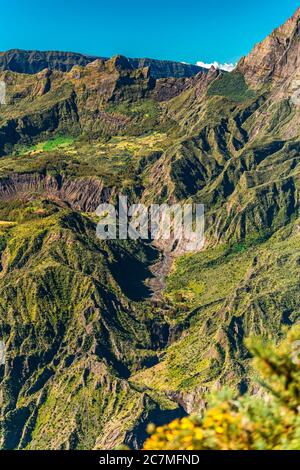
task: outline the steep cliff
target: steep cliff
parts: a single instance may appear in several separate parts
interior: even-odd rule
[[[0,53],[0,71],[9,70],[15,72],[29,74],[35,74],[46,68],[53,70],[58,70],[64,72],[69,72],[75,65],[84,66],[98,59],[103,60],[109,60],[109,59],[97,56],[93,56],[70,52],[54,51],[28,51],[15,49]],[[193,76],[202,71],[207,70],[195,65],[178,62],[160,60],[144,58],[128,58],[129,61],[133,68],[138,68],[149,67],[151,77],[158,79],[171,77],[182,78],[187,78]]]
[[[253,50],[248,56],[243,58],[238,65],[238,69],[245,77],[249,84],[257,86],[270,82],[281,83],[285,80],[298,77],[299,69],[299,45],[300,23],[300,7],[293,16],[283,25],[276,29],[263,41],[255,46]]]

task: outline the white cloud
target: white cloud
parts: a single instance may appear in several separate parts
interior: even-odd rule
[[[199,61],[195,64],[198,66],[209,69],[213,66],[218,69],[219,69],[230,72],[234,70],[236,68],[237,64],[238,63],[232,64],[234,63],[226,63],[222,64],[216,61],[212,63],[207,63],[200,61]]]

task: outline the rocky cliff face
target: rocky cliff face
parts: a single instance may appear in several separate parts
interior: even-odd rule
[[[157,79],[162,78],[167,78],[171,77],[180,78],[188,78],[196,75],[200,72],[207,73],[207,69],[191,64],[184,64],[186,63],[168,61],[143,58],[134,59],[130,58],[129,61],[134,68],[149,67],[151,76]]]
[[[14,174],[5,178],[0,178],[0,197],[1,201],[9,201],[18,198],[25,200],[30,197],[34,193],[40,197],[60,201],[72,209],[87,212],[94,212],[100,203],[106,203],[110,201],[113,195],[113,189],[109,188],[104,188],[102,181],[95,178],[88,178],[68,180],[64,176],[58,175],[54,176],[43,174],[23,173],[21,174]]]
[[[300,16],[300,9],[298,9],[294,15],[283,25],[276,29],[263,41],[255,46],[252,52],[246,57],[242,59],[238,65],[238,69],[245,77],[248,83],[256,87],[270,82],[281,83],[292,78],[299,78],[300,68],[299,60]]]
[[[19,73],[31,74],[35,74],[45,69],[56,70],[64,72],[70,71],[74,65],[84,66],[100,57],[88,56],[71,52],[49,51],[29,51],[14,49],[0,53],[0,71],[8,70]]]
[[[9,70],[15,72],[29,74],[35,74],[46,68],[52,70],[58,70],[64,72],[69,72],[75,65],[84,66],[98,59],[103,60],[110,60],[102,57],[85,55],[71,52],[49,51],[36,51],[14,50],[5,51],[0,53],[0,71]],[[158,79],[171,77],[182,78],[187,78],[195,75],[201,71],[207,70],[194,65],[177,62],[159,60],[142,58],[135,59],[128,58],[129,61],[133,68],[138,68],[149,67],[151,77]]]

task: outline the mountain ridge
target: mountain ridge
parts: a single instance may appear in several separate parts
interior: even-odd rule
[[[4,52],[0,52],[0,71],[8,70],[20,73],[31,73],[36,74],[47,68],[51,70],[59,70],[65,72],[69,72],[73,66],[79,65],[84,66],[96,60],[109,60],[109,58],[89,55],[79,53],[56,51],[30,51],[14,49]],[[150,67],[150,75],[154,78],[167,78],[171,77],[184,78],[188,78],[206,70],[196,65],[182,63],[180,62],[154,59],[144,58],[129,58],[128,60],[134,68]]]

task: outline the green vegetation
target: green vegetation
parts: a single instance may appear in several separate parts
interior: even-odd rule
[[[115,104],[109,104],[106,108],[106,112],[117,115],[119,114],[128,117],[132,122],[129,127],[131,133],[139,135],[147,133],[152,131],[157,127],[160,122],[159,115],[160,108],[158,103],[152,100],[145,99],[134,103],[130,102],[123,102]],[[160,125],[160,130],[162,127]]]
[[[60,441],[63,447],[91,448],[110,436],[111,426],[118,425],[119,432],[110,443],[114,445],[124,438],[129,422],[134,425],[147,408],[154,409],[175,406],[168,401],[149,397],[142,391],[130,386],[126,379],[137,363],[155,357],[147,324],[147,314],[132,303],[129,315],[128,304],[129,286],[119,282],[118,270],[123,266],[128,272],[132,271],[135,295],[142,284],[141,269],[154,257],[149,248],[126,242],[103,243],[95,238],[95,224],[88,218],[67,210],[61,210],[53,204],[40,218],[40,212],[28,220],[27,212],[31,205],[24,207],[24,217],[18,217],[19,223],[10,227],[8,236],[3,232],[0,237],[2,260],[0,282],[1,293],[0,304],[0,325],[3,341],[13,346],[6,352],[11,360],[20,356],[22,347],[27,351],[29,360],[34,360],[34,368],[19,393],[11,385],[17,371],[12,366],[2,386],[3,392],[16,411],[4,420],[4,425],[8,427],[22,416],[29,416],[35,407],[37,411],[30,424],[30,439],[8,431],[2,444],[4,448],[18,447],[43,448]],[[82,423],[76,432],[76,439],[72,437],[77,420]],[[161,319],[157,318],[151,321],[156,323],[158,332]],[[39,404],[41,390],[45,396],[43,403]],[[36,333],[28,336],[28,330]],[[74,403],[77,410],[74,416]],[[10,330],[4,329],[9,324]]]
[[[152,119],[154,122],[158,117],[158,113],[159,109],[158,105],[155,101],[149,100],[137,101],[139,102],[133,103],[125,102],[117,104],[110,104],[106,107],[107,112],[113,113],[117,113],[122,114],[129,117],[143,118],[144,117]]]
[[[135,187],[149,164],[163,152],[169,142],[167,135],[163,133],[155,132],[148,135],[140,136],[117,136],[110,139],[87,139],[83,137],[76,140],[70,137],[61,137],[38,144],[32,147],[24,147],[18,148],[17,154],[0,158],[0,175],[5,176],[17,173],[46,173],[50,175],[64,175],[69,178],[82,177],[98,177],[110,186],[117,185],[123,185],[123,187]]]
[[[149,426],[149,431],[153,434],[145,443],[144,449],[149,450],[292,450],[298,450],[300,446],[300,426],[299,405],[300,383],[299,350],[300,329],[296,326],[288,335],[287,339],[279,345],[255,339],[249,342],[249,347],[255,358],[254,364],[264,391],[264,397],[243,396],[237,397],[228,391],[224,391],[209,398],[208,408],[202,416],[193,416],[174,421],[167,426],[159,427]],[[295,344],[298,348],[298,356],[295,356]]]
[[[41,142],[29,148],[21,148],[18,150],[18,154],[36,154],[44,152],[48,152],[59,149],[65,149],[71,146],[74,142],[74,138],[70,136],[58,136],[55,138],[51,139],[44,142]]]
[[[299,234],[294,231],[299,221],[295,222],[265,241],[252,243],[243,251],[236,250],[237,245],[221,245],[203,252],[182,257],[176,262],[173,270],[168,279],[165,295],[167,304],[173,307],[169,311],[170,321],[175,331],[188,331],[188,335],[179,335],[179,339],[167,348],[158,364],[149,369],[137,373],[132,379],[136,383],[157,389],[166,391],[179,389],[188,393],[190,389],[200,387],[199,392],[201,396],[201,387],[211,387],[217,378],[224,384],[239,389],[242,375],[244,383],[251,384],[253,379],[251,370],[248,363],[249,358],[243,345],[245,339],[252,335],[260,334],[277,338],[284,334],[283,327],[295,323],[299,318],[298,306],[300,299],[298,292],[300,277],[297,260],[300,255]]]
[[[223,74],[220,78],[214,81],[208,89],[208,96],[223,96],[233,101],[240,102],[246,101],[254,98],[255,96],[254,92],[249,89],[242,74],[238,72],[233,72],[231,73]]]

